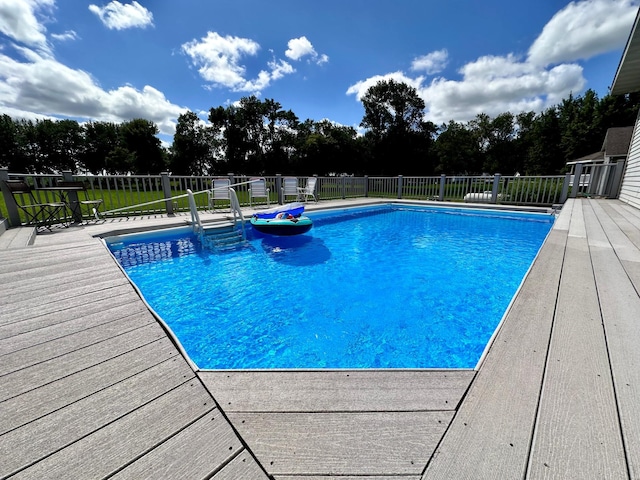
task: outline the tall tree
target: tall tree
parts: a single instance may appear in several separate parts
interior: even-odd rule
[[[419,96],[415,88],[403,83],[392,80],[383,80],[368,89],[362,99],[365,114],[360,126],[368,130],[366,136],[373,145],[375,168],[381,174],[395,174],[402,173],[408,169],[414,169],[426,160],[426,156],[431,142],[430,132],[435,132],[435,126],[426,124],[424,120],[425,102]]]
[[[80,167],[94,174],[98,174],[102,172],[117,173],[110,164],[108,160],[118,145],[119,127],[117,124],[109,122],[90,122],[84,125],[84,148],[81,153],[80,158]]]
[[[435,142],[435,149],[438,160],[435,170],[436,173],[451,175],[476,174],[481,173],[482,167],[482,157],[479,143],[474,133],[463,124],[451,120],[447,125],[443,125]]]
[[[159,132],[158,128],[153,122],[143,119],[135,119],[128,122],[124,122],[120,128],[121,139],[120,146],[130,153],[131,167],[132,172],[138,174],[158,174],[166,168],[165,158],[159,138],[156,136]]]
[[[189,112],[179,115],[170,156],[170,169],[174,174],[181,175],[207,175],[213,162],[212,154],[213,140],[207,128],[194,112]]]

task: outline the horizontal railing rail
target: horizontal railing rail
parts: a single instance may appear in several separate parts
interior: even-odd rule
[[[336,176],[316,177],[316,197],[321,200],[334,200],[363,197],[458,202],[499,203],[509,205],[550,206],[563,203],[570,196],[587,195],[616,197],[622,176],[623,164],[575,164],[575,171],[570,174],[551,176],[504,176],[499,174],[476,176],[447,175],[431,176]],[[85,183],[84,200],[102,200],[100,213],[103,217],[121,216],[170,215],[190,212],[187,191],[202,192],[212,189],[214,179],[221,176],[183,176],[164,173],[157,175],[78,175],[68,171],[58,174],[32,174],[12,173],[0,168],[0,180],[20,179],[26,181],[32,188],[35,199],[42,203],[55,201],[55,193],[47,189],[55,186],[59,180],[80,181]],[[231,173],[225,176],[234,187],[240,207],[247,207],[258,200],[266,205],[267,197],[261,197],[250,202],[249,190],[252,177],[265,178],[269,203],[284,203],[282,193],[283,175],[261,176],[236,175]],[[3,194],[0,198],[0,217],[8,218],[12,227],[26,222],[7,188],[1,181]],[[206,195],[196,195],[196,207],[201,210],[210,210],[215,206]],[[299,189],[305,188],[308,177],[296,177]]]

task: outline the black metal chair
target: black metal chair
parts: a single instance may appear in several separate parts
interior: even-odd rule
[[[78,198],[77,204],[79,207],[79,212],[82,219],[91,219],[100,220],[99,213],[99,209],[103,202],[103,199],[89,198],[87,189],[85,183],[82,181],[58,181],[56,186],[63,188],[68,188],[73,189],[83,193],[85,199]],[[75,208],[73,204],[71,208]]]
[[[58,224],[62,224],[66,226],[66,204],[63,202],[41,202],[36,199],[30,186],[24,180],[6,180],[5,184],[10,192],[19,210],[23,212],[28,224],[35,225],[37,229],[44,229],[51,230],[52,225]]]

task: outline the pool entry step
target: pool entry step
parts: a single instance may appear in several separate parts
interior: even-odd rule
[[[241,230],[237,229],[234,224],[227,227],[203,228],[202,233],[198,236],[204,247],[211,250],[217,251],[232,250],[245,245],[246,241]]]

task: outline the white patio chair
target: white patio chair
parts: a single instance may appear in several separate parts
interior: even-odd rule
[[[286,202],[286,198],[293,196],[297,201],[298,197],[298,181],[297,177],[283,177],[282,182],[282,197],[284,202]]]
[[[252,207],[252,202],[254,198],[266,198],[267,207],[269,207],[270,203],[269,195],[270,189],[266,187],[266,182],[265,178],[261,177],[250,177],[249,192],[249,199],[250,207]]]
[[[208,191],[209,201],[209,205],[212,210],[215,210],[216,206],[216,201],[223,201],[229,203],[229,208],[231,211],[231,205],[229,189],[230,185],[230,180],[227,178],[214,178],[212,182],[212,188]]]
[[[298,200],[305,201],[311,196],[317,203],[318,200],[315,191],[316,187],[317,179],[316,177],[308,177],[306,183],[305,187],[298,187]]]

